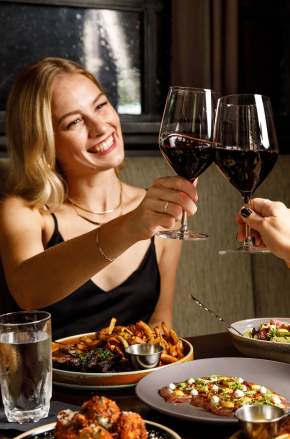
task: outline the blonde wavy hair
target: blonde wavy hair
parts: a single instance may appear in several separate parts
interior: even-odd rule
[[[51,105],[52,101],[52,82],[58,75],[66,73],[74,73],[81,74],[87,77],[103,91],[102,87],[93,75],[76,63],[67,59],[52,57],[48,57],[26,67],[18,76],[9,94],[6,110],[6,130],[8,143],[9,163],[9,169],[7,185],[8,193],[21,196],[26,200],[29,206],[42,209],[46,206],[52,211],[64,202],[67,194],[67,188],[66,183],[57,165],[55,153],[55,145]]]

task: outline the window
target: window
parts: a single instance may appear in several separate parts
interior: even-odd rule
[[[91,0],[25,0],[2,0],[0,6],[0,40],[7,43],[0,46],[0,110],[3,114],[8,91],[17,71],[24,65],[46,56],[58,56],[71,59],[81,64],[94,74],[104,87],[112,103],[120,114],[125,136],[125,142],[128,149],[140,148],[145,149],[156,148],[155,140],[168,87],[170,59],[169,55],[170,45],[170,10],[167,2],[158,0],[109,0],[105,1]]]

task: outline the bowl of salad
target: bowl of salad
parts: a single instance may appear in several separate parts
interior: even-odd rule
[[[290,363],[290,317],[265,317],[263,318],[256,318],[243,320],[232,323],[231,327],[228,330],[232,338],[234,346],[242,353],[250,357],[263,358]]]

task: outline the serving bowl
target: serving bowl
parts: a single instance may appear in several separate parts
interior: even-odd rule
[[[242,320],[232,323],[228,330],[232,338],[233,343],[237,350],[249,357],[263,358],[273,360],[290,363],[290,343],[284,343],[260,340],[250,338],[246,336],[242,336],[237,333],[235,329],[243,334],[247,330],[254,327],[257,328],[263,323],[267,323],[271,320],[277,320],[288,323],[290,324],[290,318],[282,317],[263,317],[261,318],[257,318]]]

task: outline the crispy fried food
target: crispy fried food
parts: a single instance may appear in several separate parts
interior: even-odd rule
[[[166,324],[164,323],[166,322],[162,322],[161,324],[162,330],[165,336],[168,337],[169,337],[169,330]]]
[[[122,347],[127,348],[129,345],[128,341],[122,336],[120,335],[114,335],[116,336],[112,336],[107,340],[111,343],[114,342],[118,344],[119,345],[124,346]]]
[[[177,358],[171,355],[164,353],[161,354],[161,359],[163,364],[168,364],[173,363],[177,361]]]
[[[136,327],[144,332],[144,334],[146,337],[146,342],[153,343],[154,343],[154,333],[152,329],[151,329],[149,325],[142,321],[140,321],[136,323]]]
[[[90,422],[99,424],[103,427],[107,429],[111,428],[117,421],[121,413],[121,412],[118,406],[114,401],[102,396],[93,396],[91,399],[83,403],[80,409],[80,414],[85,416]]]
[[[179,339],[177,343],[176,348],[178,358],[183,358],[184,354],[184,347],[182,342],[183,341]]]
[[[87,426],[80,431],[77,437],[79,439],[114,439],[114,436],[109,432],[100,426]]]
[[[113,439],[114,437],[111,433],[100,425],[97,424],[89,425],[89,420],[82,415],[77,412],[75,413],[68,410],[64,410],[59,413],[57,417],[57,421],[55,429],[55,438],[58,439]],[[73,413],[72,417],[70,413],[65,412],[69,412]]]
[[[179,339],[176,333],[173,329],[170,329],[169,334],[169,338],[173,341],[171,342],[175,345],[178,343]]]
[[[121,415],[118,422],[117,427],[117,431],[119,435],[119,439],[147,439],[148,434],[146,430],[145,423],[141,416],[136,413],[128,411],[124,411]]]
[[[132,412],[122,412],[118,406],[114,401],[102,396],[94,396],[89,400],[85,401],[78,412],[74,412],[70,410],[62,410],[57,416],[57,420],[55,430],[55,438],[58,439],[147,439],[148,434],[146,429],[145,422],[139,414]]]
[[[114,329],[117,319],[114,316],[111,320],[108,330],[108,334],[111,335]]]
[[[102,329],[91,335],[85,335],[80,337],[72,343],[67,342],[59,343],[53,343],[53,359],[57,364],[61,364],[58,353],[62,350],[63,354],[72,355],[84,353],[92,349],[100,348],[107,349],[116,355],[119,360],[123,371],[127,360],[125,350],[130,345],[144,343],[160,344],[163,349],[159,366],[172,363],[184,357],[184,349],[183,342],[172,328],[168,328],[163,321],[160,326],[156,326],[152,328],[146,323],[142,321],[126,326],[116,325],[117,320],[114,316],[110,322],[109,326]]]

